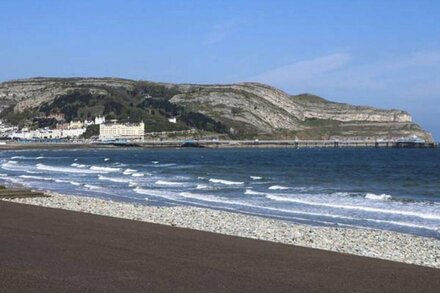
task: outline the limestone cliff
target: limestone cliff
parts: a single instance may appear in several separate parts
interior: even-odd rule
[[[113,104],[120,104],[118,115],[122,115],[120,108],[128,107],[127,114],[139,109],[138,116],[147,119],[151,111],[144,111],[146,107],[156,106],[163,115],[181,115],[191,113],[201,115],[219,123],[232,135],[243,137],[319,139],[337,138],[341,139],[350,138],[362,139],[395,138],[414,134],[430,141],[432,136],[412,122],[412,118],[407,112],[399,110],[385,110],[331,102],[317,96],[306,94],[293,96],[267,85],[255,83],[245,83],[221,85],[170,84],[111,78],[37,78],[5,82],[0,84],[0,111],[7,111],[11,109],[16,113],[31,110],[35,113],[44,109],[45,114],[67,96],[73,104],[76,96],[81,97],[82,101],[81,108],[76,109],[78,117],[87,112],[84,108],[95,109],[90,115],[100,114],[109,115],[108,96]],[[182,119],[182,125],[194,126],[192,122]],[[154,103],[145,101],[152,98]],[[111,108],[113,115],[115,110]]]

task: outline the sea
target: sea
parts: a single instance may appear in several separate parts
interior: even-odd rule
[[[226,149],[188,148],[174,149],[107,148],[103,149],[50,149],[0,151],[0,180],[6,185],[23,185],[38,190],[54,191],[59,193],[108,199],[145,205],[174,206],[194,206],[260,216],[296,223],[324,226],[390,230],[440,239],[440,149],[326,149],[260,148]]]

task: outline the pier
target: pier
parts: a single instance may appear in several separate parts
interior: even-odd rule
[[[137,144],[142,147],[177,147],[186,146],[190,144],[198,147],[225,148],[252,147],[279,147],[302,148],[437,148],[439,143],[431,142],[402,142],[396,141],[352,140],[341,141],[339,140],[165,140],[161,141],[153,140],[146,140],[138,143]]]
[[[0,144],[0,149],[21,149],[44,148],[91,148],[114,147],[133,147],[156,148],[171,148],[190,147],[223,148],[270,147],[303,148],[437,148],[439,143],[433,142],[384,141],[366,140],[195,140],[191,139],[157,140],[117,141],[109,142],[77,139],[72,141],[65,140],[13,141],[4,142]]]

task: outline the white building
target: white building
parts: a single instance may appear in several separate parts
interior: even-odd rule
[[[99,133],[99,138],[102,140],[125,139],[138,139],[143,140],[144,134],[144,128],[145,126],[143,122],[137,124],[119,124],[115,123],[111,124],[100,124]]]
[[[177,118],[175,117],[173,118],[168,118],[168,120],[171,124],[172,123],[176,124],[177,122]]]
[[[6,133],[11,132],[18,129],[16,126],[9,126],[4,124],[0,124],[0,133]]]
[[[104,116],[98,116],[96,117],[95,118],[95,125],[100,125],[105,123],[106,121]]]
[[[70,128],[72,129],[63,130],[61,131],[60,138],[78,138],[83,134],[85,133],[86,129],[87,128]]]
[[[27,131],[18,131],[20,130],[12,132],[8,136],[8,138],[13,139],[32,139],[33,134],[31,132]]]
[[[69,127],[67,128],[72,129],[77,129],[84,128],[84,122],[80,121],[72,121],[69,123]]]
[[[20,131],[15,131],[7,136],[11,139],[24,139],[28,140],[35,139],[50,139],[73,138],[77,138],[81,136],[86,130],[85,128],[76,128],[74,129],[44,129],[30,130],[24,129]]]
[[[57,124],[56,128],[61,130],[74,129],[80,129],[85,128],[85,123],[80,121],[70,121],[72,122],[68,123]]]

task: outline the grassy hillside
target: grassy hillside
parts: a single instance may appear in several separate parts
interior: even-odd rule
[[[8,122],[22,126],[29,126],[34,128],[44,126],[55,126],[52,119],[45,119],[49,114],[58,113],[64,114],[66,121],[85,120],[91,120],[98,116],[105,116],[107,120],[116,119],[122,122],[145,122],[147,132],[185,130],[193,128],[220,133],[226,133],[227,129],[224,125],[200,113],[187,111],[182,107],[169,102],[170,98],[178,92],[163,85],[142,82],[132,91],[122,88],[117,88],[102,86],[100,88],[104,94],[96,94],[87,87],[71,91],[67,94],[57,97],[51,101],[43,103],[35,108],[19,112],[10,107],[1,113],[0,117]],[[171,123],[167,120],[172,117],[177,117],[177,123]]]

